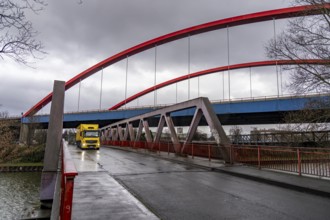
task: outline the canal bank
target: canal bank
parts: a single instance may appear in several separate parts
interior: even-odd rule
[[[42,164],[38,165],[24,165],[26,164],[21,165],[17,164],[19,165],[0,165],[0,173],[3,172],[41,172],[43,168],[43,166]]]

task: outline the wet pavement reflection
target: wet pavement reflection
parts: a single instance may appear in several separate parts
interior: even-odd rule
[[[100,168],[98,164],[100,157],[100,152],[97,150],[84,150],[77,148],[73,146],[70,146],[71,155],[74,160],[76,167],[79,173],[80,172],[94,171],[98,171],[101,169]]]
[[[81,190],[73,210],[83,213],[75,219],[93,219],[88,213],[93,213],[96,208],[96,203],[100,204],[102,208],[97,212],[111,212],[111,217],[101,219],[158,219],[146,207],[150,208],[154,213],[162,219],[289,219],[326,219],[329,214],[330,200],[325,198],[262,183],[200,168],[187,163],[181,165],[173,160],[166,160],[157,157],[144,154],[121,149],[103,147],[98,151],[83,151],[71,146],[71,152],[75,160],[79,173],[76,186]],[[118,217],[118,213],[123,214],[122,218]],[[144,211],[140,211],[140,206],[144,207]],[[222,165],[212,162],[217,167]],[[139,200],[132,195],[133,193]]]
[[[78,171],[78,175],[75,179],[75,185],[73,198],[72,217],[73,220],[107,219],[123,219],[146,220],[155,220],[160,218],[156,216],[128,191],[108,172],[102,168],[103,166],[101,160],[108,161],[109,159],[106,154],[102,154],[102,150],[84,150],[77,148],[74,146],[69,146],[70,152]]]

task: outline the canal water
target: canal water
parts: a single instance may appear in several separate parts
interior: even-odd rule
[[[39,191],[41,176],[41,172],[14,172],[10,173],[0,173],[0,220],[6,220],[19,219],[23,213],[27,211],[26,208],[29,210],[40,205],[39,202]]]

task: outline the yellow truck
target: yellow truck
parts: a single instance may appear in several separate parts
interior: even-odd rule
[[[95,149],[99,150],[100,146],[100,135],[99,128],[98,124],[81,124],[77,127],[76,136],[76,141],[77,147],[84,149]]]

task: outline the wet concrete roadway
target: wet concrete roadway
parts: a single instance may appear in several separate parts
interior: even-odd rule
[[[136,153],[103,147],[98,151],[82,151],[71,146],[70,150],[79,172],[86,173],[91,173],[98,171],[104,175],[104,181],[111,181],[115,180],[123,186],[151,211],[161,219],[280,219],[330,219],[330,199],[262,183],[225,174],[202,169]],[[149,214],[144,209],[142,219],[153,219],[156,217]],[[137,219],[134,212],[122,219]],[[138,207],[142,207],[141,203]]]

